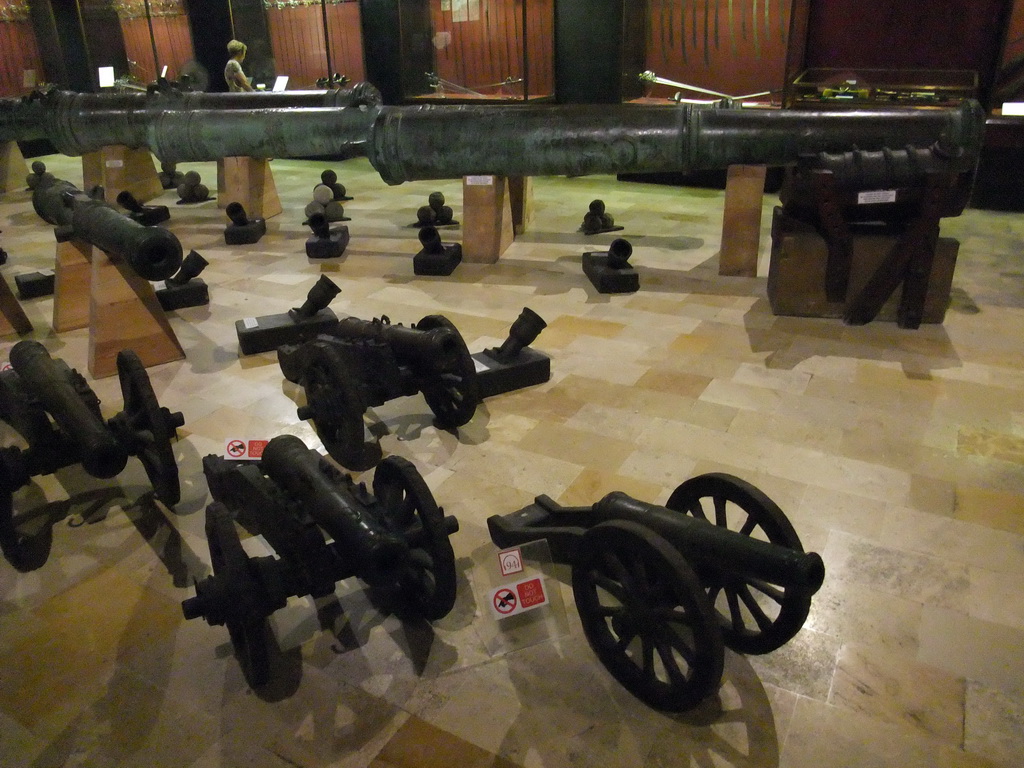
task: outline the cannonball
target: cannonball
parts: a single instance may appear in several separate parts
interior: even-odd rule
[[[168,174],[173,174],[176,170],[176,163],[165,161],[161,161],[161,170]]]
[[[183,183],[191,186],[195,186],[199,184],[201,180],[200,174],[196,171],[192,170],[185,173]]]
[[[209,189],[206,185],[199,183],[194,188],[195,201],[206,201],[209,197]]]
[[[344,207],[339,201],[332,200],[324,205],[324,215],[328,222],[335,222],[344,220],[345,215],[344,211]]]
[[[619,238],[612,241],[609,247],[607,263],[609,267],[616,269],[621,269],[625,268],[632,253],[632,246],[627,240]]]
[[[437,211],[436,214],[438,224],[452,224],[454,213],[451,207],[442,205]]]
[[[421,228],[418,236],[423,249],[429,253],[437,253],[443,249],[443,247],[440,236],[435,227],[427,225]]]
[[[614,226],[614,219],[612,215],[606,213],[601,215],[602,227],[607,229]]]
[[[195,187],[187,183],[183,182],[177,186],[177,193],[182,200],[187,201],[191,201],[191,197],[193,196]]]
[[[591,234],[600,232],[602,225],[602,220],[600,215],[593,213],[589,213],[584,216],[582,227],[583,232]]]
[[[424,225],[433,224],[436,220],[436,212],[429,206],[421,206],[417,211],[417,220],[419,224]]]
[[[600,216],[604,214],[606,209],[605,204],[602,200],[598,199],[594,199],[589,205],[589,211]]]
[[[313,192],[313,200],[323,205],[333,200],[334,200],[334,193],[330,186],[323,184],[319,184],[314,187]]]
[[[338,178],[336,172],[330,169],[326,169],[321,174],[321,182],[326,185],[330,186],[336,183]]]
[[[304,214],[307,218],[307,219],[317,214],[324,215],[324,205],[316,201],[312,201],[305,206],[304,210]]]
[[[41,161],[34,161],[31,165],[31,169],[33,173],[40,175],[46,172],[46,168],[45,164]]]
[[[439,211],[441,207],[445,204],[445,198],[442,192],[434,191],[428,197],[428,203],[431,208],[436,211]]]
[[[335,200],[343,200],[346,196],[346,189],[344,185],[340,183],[333,183],[329,185],[332,189]]]

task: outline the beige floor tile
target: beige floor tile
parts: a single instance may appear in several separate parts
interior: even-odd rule
[[[1019,693],[1024,691],[1024,669],[1019,662],[1021,650],[1024,646],[1024,630],[974,618],[964,613],[940,607],[926,606],[922,613],[919,635],[920,644],[917,656],[918,661],[986,685]]]
[[[964,724],[964,745],[967,750],[989,756],[1000,765],[1011,766],[1018,764],[1024,752],[1024,697],[1018,693],[1013,693],[968,680],[966,692],[966,714]]]

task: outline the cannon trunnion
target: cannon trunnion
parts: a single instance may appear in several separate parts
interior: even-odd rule
[[[260,463],[239,465],[211,455],[202,461],[214,502],[207,507],[206,528],[214,574],[196,584],[196,595],[181,604],[186,619],[203,617],[210,625],[226,625],[237,656],[249,682],[256,687],[270,680],[271,666],[267,619],[293,596],[326,597],[334,592],[336,582],[357,575],[379,595],[430,621],[444,617],[454,605],[456,590],[455,558],[448,537],[459,529],[457,519],[443,514],[415,467],[402,457],[390,456],[376,468],[371,492],[293,435],[281,435],[268,442]],[[242,548],[235,520],[254,534],[262,535],[278,556],[249,557]]]
[[[572,588],[587,640],[604,665],[631,693],[655,708],[678,712],[693,707],[718,687],[723,670],[725,646],[739,653],[762,654],[777,650],[801,629],[810,609],[811,599],[824,581],[824,565],[817,553],[805,553],[795,530],[779,507],[754,486],[730,475],[715,473],[693,477],[674,490],[664,508],[637,500],[621,492],[612,492],[590,507],[563,507],[544,495],[515,513],[487,518],[492,542],[503,548],[547,538],[554,560],[572,565]]]
[[[124,409],[105,422],[100,414],[100,402],[83,377],[61,360],[53,359],[42,344],[27,339],[16,344],[10,351],[11,370],[0,372],[0,419],[8,423],[27,442],[28,448],[9,447],[0,449],[0,548],[7,559],[19,569],[31,568],[24,549],[28,542],[14,523],[12,493],[30,482],[32,476],[49,474],[78,462],[91,475],[98,478],[112,478],[124,469],[130,456],[140,458],[157,498],[172,507],[180,498],[178,473],[170,442],[184,422],[182,414],[159,406],[143,364],[132,350],[122,350],[116,358]]]

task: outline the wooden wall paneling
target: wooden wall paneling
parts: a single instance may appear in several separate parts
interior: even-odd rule
[[[174,16],[156,16],[152,18],[154,38],[156,42],[158,59],[158,70],[162,70],[163,66],[168,66],[168,79],[176,79],[183,65],[194,57],[193,47],[186,17],[182,15]]]
[[[992,108],[1000,108],[1004,101],[1017,101],[1024,100],[1024,0],[1015,0],[1007,25],[1005,40],[1000,58],[1000,63],[993,85]]]
[[[120,22],[128,63],[128,69],[127,73],[117,72],[118,75],[127,74],[144,84],[154,81],[157,73],[154,60],[148,23],[146,17],[120,18]]]
[[[554,9],[553,0],[530,0],[527,19],[527,50],[526,54],[529,70],[529,87],[528,97],[547,96],[553,94],[553,19]]]
[[[327,5],[329,42],[335,72],[346,75],[354,82],[365,80],[365,71],[361,25],[360,7],[358,2],[341,2]]]
[[[268,20],[277,73],[288,75],[290,88],[313,88],[317,79],[328,74],[321,9],[319,5],[291,7],[278,9],[268,9]]]

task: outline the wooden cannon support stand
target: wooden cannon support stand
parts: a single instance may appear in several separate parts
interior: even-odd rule
[[[242,156],[223,158],[217,161],[217,193],[218,207],[223,209],[233,202],[240,203],[250,219],[261,218],[265,219],[280,214],[283,209],[278,195],[269,160]]]
[[[29,333],[33,330],[33,326],[11,290],[3,275],[0,275],[0,336],[5,336],[15,333],[22,335]]]
[[[18,145],[15,141],[0,142],[0,195],[15,189],[25,189],[25,181],[29,171],[23,156]]]
[[[476,175],[463,177],[463,260],[470,263],[495,263],[511,244],[516,236],[525,232],[533,216],[533,190],[531,177],[510,177],[487,175]]]
[[[148,148],[133,149],[122,145],[112,145],[82,155],[83,181],[83,190],[88,191],[97,186],[103,186],[106,200],[115,200],[122,191],[130,192],[139,202],[146,202],[160,195],[163,191],[155,166],[153,156]]]

